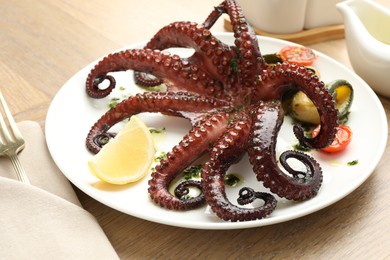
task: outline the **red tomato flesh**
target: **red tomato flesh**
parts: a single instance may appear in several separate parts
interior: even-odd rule
[[[317,58],[317,55],[309,48],[302,46],[287,46],[283,48],[282,48],[279,53],[281,57],[282,60],[289,63],[295,63],[304,66],[308,66],[312,64]]]
[[[329,146],[325,148],[324,148],[320,150],[326,152],[330,153],[334,153],[339,152],[345,149],[351,141],[352,137],[352,133],[351,128],[345,125],[339,125],[337,128],[337,132],[334,140],[332,144]],[[318,134],[320,130],[320,125],[314,129],[312,133],[312,137],[316,137]]]

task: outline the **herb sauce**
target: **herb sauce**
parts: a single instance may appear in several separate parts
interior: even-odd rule
[[[225,185],[232,187],[235,187],[239,185],[242,181],[238,174],[227,174],[226,176],[225,174],[224,181]]]
[[[354,166],[358,164],[358,160],[354,160],[349,162],[346,164],[349,166]]]

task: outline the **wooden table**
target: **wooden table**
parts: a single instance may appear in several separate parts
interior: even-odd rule
[[[158,29],[172,21],[187,20],[201,22],[211,11],[212,6],[219,4],[220,0],[201,0],[193,1],[177,0],[163,1],[147,0],[139,1],[131,0],[97,1],[57,0],[8,0],[1,0],[0,5],[0,87],[18,121],[27,120],[36,120],[44,127],[46,114],[51,100],[64,83],[76,72],[95,59],[124,46],[151,38]],[[390,257],[390,165],[390,149],[388,148],[376,170],[364,184],[347,197],[331,206],[312,214],[289,222],[251,229],[218,231],[185,229],[157,224],[123,214],[98,202],[76,189],[83,206],[97,218],[121,258],[126,259],[156,258],[167,259],[204,258],[227,258],[234,259],[239,257],[273,259],[291,258],[308,259],[316,257],[322,259],[382,259]],[[311,44],[311,47],[332,57],[350,67],[344,39]],[[380,97],[387,114],[390,114],[390,99]],[[213,32],[224,31],[222,18],[213,28]],[[390,8],[389,1],[377,0]]]

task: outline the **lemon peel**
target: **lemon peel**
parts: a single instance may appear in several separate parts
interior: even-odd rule
[[[88,165],[90,172],[103,181],[113,184],[125,184],[138,181],[148,174],[149,171],[154,160],[155,149],[152,136],[148,128],[142,120],[136,116],[132,116],[130,119],[114,138],[107,143],[101,150],[88,161]]]

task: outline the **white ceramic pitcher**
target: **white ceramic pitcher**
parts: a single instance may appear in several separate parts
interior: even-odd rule
[[[390,97],[390,10],[376,3],[369,0],[350,0],[336,4],[343,17],[345,29],[345,37],[350,61],[355,72],[365,80],[376,92],[385,96]]]

